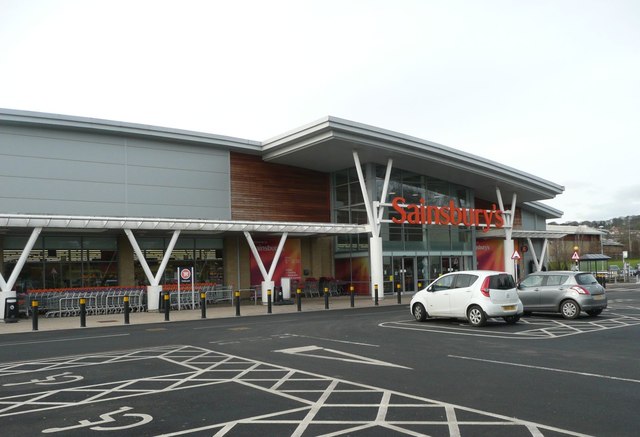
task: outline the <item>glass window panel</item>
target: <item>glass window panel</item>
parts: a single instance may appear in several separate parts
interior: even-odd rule
[[[366,210],[362,209],[363,210],[352,209],[351,213],[351,217],[352,223],[359,224],[367,224],[368,221],[367,216]]]
[[[472,208],[471,202],[469,200],[468,190],[462,186],[452,185],[453,200],[458,207],[468,208]]]
[[[349,185],[343,185],[341,186],[337,186],[335,190],[335,207],[341,207],[349,205]]]
[[[358,184],[358,175],[355,167],[349,169],[349,182]],[[361,169],[364,176],[365,173],[364,164],[363,166],[362,164]]]
[[[369,235],[367,234],[359,234],[357,235],[358,241],[358,249],[361,250],[368,250],[369,246]]]
[[[350,235],[338,235],[337,238],[337,250],[340,251],[347,251],[351,250],[351,248]]]
[[[427,187],[428,189],[427,194],[428,198],[427,200],[429,205],[440,206],[446,206],[449,202],[449,183],[443,181],[430,179],[427,183]]]
[[[336,213],[336,219],[337,223],[351,223],[350,220],[349,210],[338,210]]]
[[[82,237],[82,247],[85,249],[94,249],[113,250],[117,250],[117,239],[114,237],[93,237]]]
[[[149,249],[164,249],[165,247],[164,238],[136,238],[138,244],[142,250]]]
[[[404,224],[404,233],[405,241],[423,241],[423,227],[420,225],[416,225]]]
[[[224,241],[220,238],[195,238],[195,247],[198,249],[218,249],[222,250]]]
[[[4,236],[3,241],[3,246],[5,250],[12,249],[23,250],[27,243],[30,236]],[[34,246],[34,248],[42,248],[42,237],[38,237]]]
[[[336,186],[348,183],[349,177],[348,172],[349,174],[348,170],[342,170],[334,173],[335,181]]]
[[[402,241],[402,225],[397,224],[393,223],[389,223],[388,226],[389,241]]]
[[[464,228],[455,228],[451,227],[451,249],[459,251],[471,251],[471,238],[472,234],[471,230]]]
[[[358,182],[349,184],[350,198],[350,205],[363,204],[364,202],[362,191],[359,184]]]
[[[407,203],[419,203],[420,198],[425,198],[425,191],[424,184],[422,176],[410,173],[406,173],[403,175],[402,186],[402,196],[406,199]]]
[[[431,250],[438,251],[446,251],[450,250],[451,242],[450,244],[449,228],[445,226],[433,226],[429,228],[429,245]]]
[[[388,200],[390,200],[394,198],[402,195],[402,185],[398,179],[392,179],[389,184],[388,193]],[[379,194],[380,196],[381,194],[381,189]]]
[[[193,249],[195,244],[195,242],[194,238],[182,237],[181,235],[176,242],[175,246],[174,247],[174,251],[175,253],[175,249]],[[166,238],[164,243],[166,248],[169,244],[171,240],[170,238]]]
[[[44,240],[45,249],[81,249],[81,238],[76,236],[62,237],[58,237],[46,236]]]

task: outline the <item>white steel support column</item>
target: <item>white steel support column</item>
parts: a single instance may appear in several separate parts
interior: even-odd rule
[[[383,213],[380,203],[386,198],[392,166],[392,159],[388,160],[381,201],[370,201],[370,197],[368,193],[359,158],[358,152],[354,149],[353,154],[355,166],[364,201],[371,235],[369,240],[370,260],[370,272],[371,276],[370,293],[373,299],[375,299],[375,287],[378,286],[378,299],[384,299],[383,251],[382,248],[382,239],[380,236],[380,223]]]
[[[27,260],[31,250],[33,247],[43,228],[34,228],[29,239],[26,244],[9,278],[6,283],[0,272],[0,288],[3,293],[11,292],[23,267]]]
[[[8,280],[6,282],[0,271],[0,319],[4,318],[5,312],[5,307],[6,299],[11,298],[16,298],[16,292],[13,288],[22,269],[28,258],[29,254],[41,232],[42,228],[38,227],[33,229],[32,233],[23,250]]]
[[[541,254],[540,259],[538,260],[536,252],[530,237],[527,237],[528,244],[533,256],[536,269],[537,273],[542,270],[542,266],[544,266],[547,247],[548,245],[548,240],[546,237],[544,240],[543,246]]]
[[[150,284],[147,288],[147,310],[158,310],[159,308],[160,292],[163,290],[159,283],[180,234],[180,230],[175,230],[168,246],[165,252],[159,268],[155,276],[153,275],[145,258],[135,238],[131,229],[124,229],[125,233],[127,236],[142,267],[146,277]]]
[[[512,238],[513,226],[514,216],[515,218],[516,200],[517,196],[515,192],[513,193],[511,207],[510,211],[505,211],[502,196],[500,189],[496,186],[496,194],[498,199],[500,211],[503,211],[504,222],[503,229],[505,230],[504,259],[505,271],[511,274],[515,277],[515,267],[514,262],[511,258],[514,252],[514,242]]]
[[[274,290],[275,283],[272,279],[282,251],[288,235],[287,231],[282,235],[271,265],[268,273],[257,249],[250,233],[245,230],[244,234],[254,257],[262,275],[263,279],[261,286],[261,299],[264,306],[268,304],[267,290]]]

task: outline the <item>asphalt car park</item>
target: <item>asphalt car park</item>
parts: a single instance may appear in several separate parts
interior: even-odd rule
[[[640,291],[615,290],[609,292],[609,307],[599,316],[565,320],[560,315],[544,314],[524,317],[515,325],[489,321],[486,327],[477,328],[459,320],[436,319],[421,323],[412,319],[407,302],[400,305],[251,317],[5,335],[0,336],[0,427],[6,435],[199,435],[347,435],[560,436],[565,435],[636,436],[640,348],[636,340],[640,330]]]

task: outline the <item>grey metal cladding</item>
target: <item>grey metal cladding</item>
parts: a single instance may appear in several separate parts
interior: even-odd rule
[[[126,216],[179,218],[230,219],[229,152],[209,146],[147,140],[123,136],[61,131],[50,129],[3,126],[0,135],[0,211],[4,213]]]

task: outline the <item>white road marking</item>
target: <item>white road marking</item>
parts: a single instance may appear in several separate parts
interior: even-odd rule
[[[58,342],[62,342],[84,340],[88,340],[92,339],[105,338],[125,336],[130,336],[129,332],[124,334],[118,334],[97,336],[81,337],[68,338],[60,339],[44,340],[36,341],[16,342],[8,343],[0,343],[0,347],[7,347],[11,346],[12,347],[16,345],[37,344],[42,344]]]
[[[304,335],[294,334],[285,334],[289,336],[305,338],[316,339],[326,341],[336,342],[340,343],[357,345],[362,346],[375,347],[379,347],[379,345],[365,343],[342,340],[339,340],[327,338],[317,337]]]
[[[569,321],[564,321],[548,319],[531,319],[523,322],[529,328],[518,332],[492,330],[485,328],[478,329],[462,325],[458,327],[450,325],[438,325],[428,322],[421,323],[411,320],[396,322],[383,322],[378,325],[379,327],[459,335],[496,338],[527,339],[545,339],[556,338],[593,332],[639,325],[640,317],[635,317],[613,313],[609,313],[607,318],[602,317],[595,320],[590,319]]]
[[[89,364],[79,356],[14,363],[0,364],[0,373],[21,374],[27,370],[36,372],[55,366],[69,367],[128,362],[135,363],[138,359],[153,360],[171,360],[185,370],[139,379],[123,380],[42,392],[0,397],[0,405],[8,406],[0,417],[23,415],[54,409],[68,409],[81,410],[83,405],[149,395],[169,396],[173,392],[206,386],[216,391],[216,385],[236,383],[257,391],[293,401],[291,408],[252,416],[245,416],[219,423],[213,418],[197,428],[167,431],[166,436],[191,435],[196,432],[209,431],[208,435],[221,436],[228,435],[244,425],[250,425],[267,434],[279,425],[295,425],[300,431],[316,425],[334,425],[336,429],[325,436],[341,436],[376,428],[385,428],[399,435],[416,436],[425,435],[420,426],[448,427],[454,435],[456,429],[473,427],[472,433],[482,434],[487,426],[513,428],[513,434],[521,434],[523,429],[531,436],[538,437],[547,432],[565,436],[588,437],[584,434],[515,418],[350,381],[240,357],[193,346],[166,346],[161,347],[119,352],[121,359],[113,361],[114,353],[100,355],[88,354],[83,357],[92,359]],[[347,411],[351,409],[377,408],[375,419],[352,419]],[[420,410],[433,410],[441,412],[431,420],[419,420]],[[478,414],[484,416],[479,420],[459,420],[463,412]],[[397,418],[398,410],[414,410],[416,415],[405,413],[403,419]],[[343,419],[332,420],[330,412],[339,410]],[[341,395],[348,394],[349,403],[340,403]],[[86,399],[87,391],[103,394]],[[237,364],[235,368],[228,368],[227,363]],[[363,393],[361,400],[352,393]],[[56,413],[60,418],[65,413]],[[145,434],[142,427],[139,432]],[[186,384],[175,384],[182,381]]]
[[[572,374],[583,376],[592,377],[622,381],[636,383],[640,383],[640,380],[612,376],[585,372],[581,372],[547,367],[522,364],[509,362],[485,359],[452,355],[448,355],[448,357],[453,358],[497,364],[536,369],[541,370]]]
[[[307,346],[277,350],[273,351],[292,355],[300,355],[317,358],[355,363],[391,367],[407,369],[411,369],[411,368],[370,358],[337,350],[324,348],[319,346],[311,345],[312,346]],[[339,356],[331,356],[308,353],[308,352],[323,351]]]

